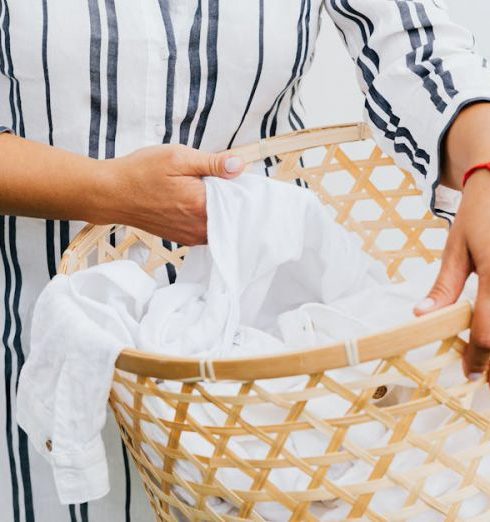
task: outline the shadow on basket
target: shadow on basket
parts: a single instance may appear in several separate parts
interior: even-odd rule
[[[279,521],[356,520],[388,521],[421,520],[490,520],[490,423],[485,411],[476,405],[482,385],[455,378],[471,317],[471,306],[464,301],[437,313],[355,341],[280,355],[210,361],[169,357],[128,349],[118,357],[110,401],[124,440],[138,469],[158,520],[275,520]],[[360,237],[367,253],[384,263],[392,281],[401,281],[424,264],[438,260],[445,240],[447,224],[424,210],[419,193],[410,175],[398,169],[373,143],[364,123],[302,131],[236,149],[248,164],[274,156],[274,178],[286,181],[303,180],[334,213],[337,221]],[[163,267],[180,267],[187,248],[168,249],[168,243],[139,230],[121,226],[88,226],[75,238],[62,260],[60,272],[68,274],[95,264],[127,258],[134,247],[144,252],[141,264],[150,275]],[[349,373],[348,367],[362,363],[363,377]]]

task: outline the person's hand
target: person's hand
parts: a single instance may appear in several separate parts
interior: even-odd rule
[[[441,271],[428,297],[415,308],[416,315],[423,315],[456,302],[462,291],[466,280],[473,270],[479,275],[479,284],[471,330],[470,343],[464,354],[463,365],[466,376],[471,380],[478,380],[483,372],[487,374],[487,380],[490,379],[488,368],[490,357],[490,183],[490,171],[478,171],[470,178],[464,190],[462,202],[455,221],[450,231],[446,247],[443,255]]]
[[[99,215],[93,217],[92,221],[99,224],[118,223],[137,227],[163,238],[189,246],[207,243],[207,226],[205,188],[202,177],[207,176],[216,176],[229,179],[237,176],[243,171],[244,165],[241,159],[228,153],[212,154],[180,145],[160,145],[141,149],[125,157],[103,161],[101,176],[102,190],[106,198]]]

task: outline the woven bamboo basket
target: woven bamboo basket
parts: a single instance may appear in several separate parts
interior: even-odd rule
[[[211,361],[203,365],[200,360],[151,355],[128,347],[118,358],[110,400],[122,437],[136,464],[158,520],[263,521],[259,507],[271,502],[285,510],[282,520],[303,521],[321,520],[316,506],[340,501],[347,506],[342,520],[394,521],[421,520],[429,514],[439,521],[490,521],[490,505],[473,517],[460,514],[465,501],[490,494],[490,478],[479,473],[480,462],[490,455],[490,417],[471,407],[475,393],[483,388],[483,382],[442,383],[440,376],[450,367],[459,363],[471,317],[471,306],[463,301],[444,310],[356,341],[360,362],[373,361],[373,372],[357,382],[341,382],[332,377],[332,370],[348,366],[346,346],[339,344],[276,356]],[[364,123],[301,131],[235,149],[249,164],[273,156],[277,162],[274,177],[286,181],[304,180],[335,213],[338,221],[359,235],[367,252],[384,262],[391,278],[402,281],[405,271],[438,259],[447,233],[447,224],[428,213],[410,175],[398,169],[374,144]],[[74,240],[61,261],[60,272],[69,274],[94,264],[127,258],[134,246],[146,252],[142,262],[147,273],[180,266],[187,248],[170,244],[139,230],[121,226],[87,226]],[[296,435],[313,431],[325,439],[324,450],[317,454],[290,451],[288,441]],[[368,473],[363,481],[340,485],[329,473],[334,466],[351,464],[362,461]],[[389,438],[382,444],[367,448],[351,439],[352,430],[368,429],[375,422],[384,427]],[[315,400],[327,397],[342,399],[346,405],[344,414],[333,419],[309,407]],[[274,479],[279,471],[299,471],[308,479],[301,490],[281,490]],[[264,450],[259,458],[250,459],[234,451],[233,441],[245,439],[260,443]],[[443,422],[426,432],[416,429],[418,416],[431,414],[439,408],[447,412]],[[452,475],[456,485],[450,493],[440,494],[427,487],[444,471]],[[280,411],[259,425],[247,422],[247,409],[263,406]],[[379,400],[389,387],[409,382],[404,399],[393,402]],[[219,413],[221,423],[203,422],[192,412],[203,405]],[[403,493],[401,502],[390,509],[378,509],[376,499],[391,497],[394,488]],[[395,465],[398,456],[411,451],[419,457],[413,467],[402,472]],[[290,377],[298,378],[301,385],[290,392],[266,385]],[[239,473],[249,487],[237,487],[220,479],[223,470]],[[409,353],[429,344],[436,346],[431,356],[414,364]],[[449,449],[451,440],[465,439],[469,429],[477,441],[456,450]],[[199,479],[191,479],[181,472],[180,462],[197,470]],[[202,442],[202,451],[185,444],[189,435]],[[235,508],[225,514],[216,507],[218,498]],[[210,380],[227,383],[226,391],[215,392]]]

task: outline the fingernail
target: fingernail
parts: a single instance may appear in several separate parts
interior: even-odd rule
[[[234,156],[235,157],[230,157],[226,159],[224,164],[225,168],[225,169],[228,173],[233,174],[239,172],[241,169],[243,164],[241,158]]]
[[[435,300],[432,298],[426,298],[426,299],[419,303],[416,307],[417,310],[422,311],[426,311],[432,309],[436,304]]]
[[[468,380],[474,382],[475,382],[481,379],[482,377],[482,373],[470,373],[468,376]]]

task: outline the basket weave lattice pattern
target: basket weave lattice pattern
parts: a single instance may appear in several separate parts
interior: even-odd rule
[[[344,506],[340,520],[405,521],[431,514],[439,521],[490,521],[490,504],[473,517],[464,513],[469,501],[490,495],[490,479],[478,470],[490,452],[488,416],[472,408],[473,397],[483,384],[447,378],[456,374],[471,313],[469,306],[461,306],[425,321],[360,341],[361,361],[371,361],[365,378],[344,381],[332,369],[346,365],[341,346],[294,354],[287,357],[215,362],[216,380],[228,380],[220,384],[199,382],[196,363],[128,351],[119,358],[110,400],[125,443],[133,457],[158,520],[265,520],[261,507],[273,502],[282,507],[283,520],[316,521],[332,507]],[[248,162],[272,155],[280,160],[274,176],[285,181],[304,180],[332,210],[339,222],[360,235],[365,249],[386,264],[390,277],[400,280],[407,268],[439,258],[447,225],[425,211],[410,175],[401,171],[370,141],[363,125],[323,129],[277,138],[238,150]],[[150,274],[171,264],[179,267],[186,248],[168,249],[161,240],[129,227],[89,227],[80,234],[64,257],[60,271],[70,273],[90,265],[128,257],[135,246],[146,252],[142,265]],[[361,465],[363,475],[347,484],[335,479],[335,469]],[[236,442],[246,439],[259,444],[263,451],[253,459],[236,450]],[[280,487],[280,473],[301,474],[301,488],[286,490]],[[306,434],[313,436],[322,450],[315,453],[309,447],[293,449],[295,437]],[[333,416],[314,406],[328,398],[342,405],[342,413]],[[374,425],[382,434],[379,441],[366,446],[361,433],[371,433]],[[250,422],[250,412],[264,407],[267,413],[260,424]],[[440,492],[434,485],[451,477],[451,492]],[[203,406],[217,422],[206,422],[201,413]],[[224,501],[234,509],[223,514]],[[289,379],[293,386],[280,386]],[[236,482],[226,478],[232,476],[241,478]]]

